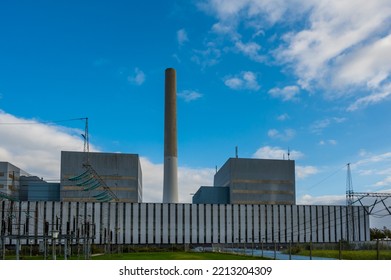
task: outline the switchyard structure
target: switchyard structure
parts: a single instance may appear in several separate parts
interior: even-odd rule
[[[88,236],[92,244],[225,244],[239,243],[243,244],[264,242],[269,243],[275,242],[282,243],[293,242],[297,243],[314,242],[329,243],[347,239],[348,233],[347,225],[349,218],[347,206],[277,205],[240,204],[129,203],[111,202],[20,202],[0,201],[1,236],[4,243],[9,244],[15,243],[18,238],[22,244],[27,244],[30,239],[37,243],[44,240],[53,231],[59,231],[59,239],[67,240],[69,245],[81,243],[86,237],[86,228],[91,229]],[[369,241],[369,218],[366,207],[358,206],[352,206],[353,222],[356,229],[350,241]]]

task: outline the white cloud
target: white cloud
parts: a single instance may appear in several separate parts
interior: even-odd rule
[[[320,133],[325,129],[331,125],[334,124],[339,124],[344,122],[348,119],[344,118],[336,117],[330,117],[332,118],[327,118],[313,122],[310,126],[310,128],[311,132],[316,133]]]
[[[252,60],[258,62],[262,62],[266,60],[265,56],[259,54],[260,49],[261,51],[261,46],[258,44],[254,42],[244,43],[241,41],[237,41],[235,44],[235,49],[240,52],[247,56]]]
[[[287,159],[288,150],[285,150],[279,147],[278,147],[265,146],[260,148],[254,153],[252,157],[254,158],[267,159],[282,159],[286,158]],[[291,151],[290,152],[290,159],[295,160],[302,158],[304,155],[302,152],[293,150]]]
[[[319,143],[319,145],[337,145],[338,142],[337,141],[333,139],[328,139],[330,140],[321,140]]]
[[[189,41],[187,33],[185,29],[181,29],[177,31],[177,40],[179,45],[181,46],[185,43]]]
[[[344,195],[332,195],[316,196],[312,196],[308,194],[302,196],[298,199],[297,204],[304,205],[346,205],[346,196]]]
[[[367,107],[369,105],[378,103],[390,98],[391,94],[391,84],[386,84],[388,85],[381,88],[382,92],[378,92],[372,93],[364,97],[362,97],[358,99],[350,105],[347,109],[347,111],[354,111],[358,109]]]
[[[235,76],[229,76],[224,79],[224,81],[225,85],[232,89],[237,90],[242,90],[246,89],[255,91],[259,89],[260,87],[257,80],[257,76],[254,72],[248,71],[244,71],[239,74]]]
[[[221,51],[216,45],[216,43],[212,42],[207,42],[204,50],[193,50],[193,55],[191,58],[192,61],[202,66],[203,67],[209,67],[214,65],[218,63],[220,59],[221,55]]]
[[[298,179],[302,179],[307,177],[311,175],[317,174],[319,171],[316,167],[312,166],[304,166],[296,165],[295,170],[296,168],[296,176]]]
[[[298,86],[287,86],[283,88],[278,88],[278,87],[270,89],[268,92],[271,96],[276,98],[280,98],[284,101],[298,100],[296,99],[299,97],[296,97],[300,94],[300,90]]]
[[[288,114],[284,113],[284,114],[278,116],[277,119],[277,120],[282,121],[284,121],[290,119],[290,116]]]
[[[376,183],[375,184],[376,187],[390,187],[391,185],[391,176],[387,176],[387,177],[380,181],[379,181]]]
[[[285,130],[281,132],[276,129],[271,129],[268,131],[268,135],[270,138],[283,140],[284,141],[288,141],[292,139],[296,134],[295,130],[291,129],[285,129]]]
[[[59,180],[60,176],[60,156],[62,150],[82,151],[84,146],[84,141],[80,134],[84,131],[80,129],[74,129],[63,127],[58,125],[39,123],[38,121],[19,118],[1,111],[0,112],[0,133],[1,137],[0,146],[0,157],[1,161],[7,161],[21,168],[27,172],[47,179],[54,179]],[[78,123],[73,121],[71,125],[78,125],[84,129],[84,122]],[[92,144],[89,150],[94,151],[98,150]]]
[[[271,25],[284,18],[284,14],[292,14],[292,12],[298,13],[298,12],[302,11],[307,4],[307,1],[297,1],[293,0],[288,2],[283,0],[266,0],[262,1],[256,0],[206,0],[208,1],[203,1],[198,4],[199,8],[209,14],[213,14],[219,21],[218,23],[226,27],[225,30],[231,30],[232,33],[237,27],[239,22],[243,20],[254,23],[252,25],[260,25],[262,22],[265,25]]]
[[[362,179],[363,182],[370,180],[367,184],[370,188],[388,187],[391,186],[391,152],[387,152],[376,154],[371,153],[364,150],[360,150],[359,156],[360,154],[361,159],[351,164],[351,168],[354,173],[363,176],[370,176],[372,177]]]
[[[365,158],[358,161],[352,164],[352,169],[353,167],[355,168],[360,166],[365,165],[376,163],[383,163],[387,161],[391,161],[391,152],[387,152],[380,154],[378,154],[374,155],[367,152],[364,153],[360,152],[361,155],[365,157]]]
[[[136,68],[135,67],[134,72],[132,75],[128,76],[128,81],[133,84],[136,85],[141,85],[145,82],[146,78],[145,73],[138,68]]]
[[[219,34],[229,34],[236,49],[247,55],[252,60],[261,62],[265,61],[259,56],[260,46],[257,42],[242,43],[242,39],[250,30],[253,34],[266,33],[271,28],[276,26],[277,31],[272,34],[277,40],[278,48],[274,43],[269,46],[264,44],[262,48],[264,53],[272,53],[277,62],[293,71],[297,78],[298,84],[303,88],[315,92],[320,90],[325,93],[325,98],[338,98],[342,96],[348,96],[354,102],[346,108],[351,111],[391,99],[391,57],[389,53],[391,46],[391,2],[387,0],[359,0],[351,1],[329,0],[309,0],[299,1],[267,0],[263,1],[253,0],[207,0],[198,5],[202,10],[216,18],[213,28]],[[285,28],[288,23],[290,27],[289,31]]]
[[[308,18],[309,22],[308,27],[302,30],[290,33],[285,35],[285,39],[286,45],[280,48],[280,51],[277,56],[281,61],[293,63],[296,73],[306,85],[333,73],[328,73],[329,67],[336,66],[343,64],[350,53],[366,47],[371,38],[376,37],[383,33],[385,29],[384,23],[391,17],[390,2],[381,0],[373,1],[358,0],[353,2],[349,1],[324,1],[314,1]]]
[[[179,97],[185,100],[185,102],[190,102],[198,99],[202,97],[204,95],[196,91],[190,90],[185,90],[178,93],[177,92],[178,97]]]

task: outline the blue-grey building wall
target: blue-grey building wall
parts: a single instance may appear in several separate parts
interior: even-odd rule
[[[228,204],[230,203],[229,194],[229,188],[227,187],[222,187],[212,186],[214,187],[206,186],[201,186],[198,190],[193,196],[192,201],[193,204]]]
[[[295,162],[291,160],[252,159],[242,158],[230,158],[214,176],[214,186],[227,186],[230,190],[230,204],[277,204],[288,205],[296,203],[295,192]]]
[[[35,176],[20,176],[20,183],[19,200],[24,201],[60,201],[60,183],[49,183]]]

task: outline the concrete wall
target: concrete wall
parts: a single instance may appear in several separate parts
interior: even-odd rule
[[[230,186],[230,204],[295,204],[295,162],[291,160],[247,159],[243,158],[230,158],[214,176],[214,186]]]
[[[138,155],[134,154],[104,153],[95,153],[89,152],[88,157],[89,163],[99,176],[118,198],[120,202],[142,202],[142,176],[140,163]],[[79,201],[90,202],[97,201],[94,196],[102,193],[104,190],[102,186],[96,189],[85,191],[83,186],[77,186],[78,182],[69,180],[70,178],[75,177],[81,174],[86,170],[83,166],[87,160],[86,153],[80,152],[75,152],[61,151],[61,199],[64,201]]]
[[[289,242],[337,242],[342,239],[346,240],[349,236],[349,241],[369,241],[369,217],[366,213],[364,207],[358,206],[352,207],[354,215],[347,215],[347,206],[286,205],[214,204],[173,204],[151,203],[100,203],[58,202],[16,202],[2,201],[0,205],[0,219],[7,222],[0,224],[0,228],[5,225],[6,235],[19,235],[36,236],[35,243],[43,239],[45,221],[49,223],[49,233],[53,229],[57,228],[62,236],[68,234],[74,236],[72,242],[77,242],[77,237],[82,237],[87,223],[94,229],[95,235],[94,243],[99,244],[107,243],[116,244],[179,244],[190,243],[194,244],[215,243]],[[349,216],[354,217],[353,226],[353,232],[348,233]],[[14,225],[21,225],[8,232],[8,225],[9,220]],[[29,241],[21,240],[23,244]]]

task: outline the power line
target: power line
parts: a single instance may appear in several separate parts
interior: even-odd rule
[[[332,173],[327,176],[311,186],[311,187],[308,188],[307,191],[310,190],[319,185],[333,176],[339,172],[346,167],[346,163],[345,165],[336,170]]]
[[[79,120],[86,120],[87,118],[85,117],[83,118],[76,118],[60,120],[50,121],[41,121],[23,122],[9,122],[11,123],[1,122],[0,120],[0,125],[35,125],[46,124],[50,124],[66,122],[74,121]]]

